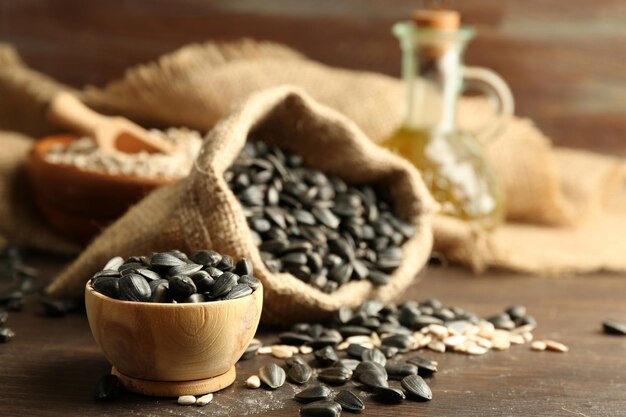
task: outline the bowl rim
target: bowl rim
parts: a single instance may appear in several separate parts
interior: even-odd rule
[[[145,302],[122,300],[116,299],[105,295],[95,290],[92,285],[93,278],[90,278],[86,284],[85,288],[89,293],[106,301],[123,305],[137,305],[149,308],[153,308],[167,306],[166,308],[175,308],[179,307],[184,308],[191,308],[194,306],[199,307],[209,305],[219,305],[232,302],[242,302],[254,296],[259,290],[263,293],[263,286],[262,281],[257,289],[253,290],[251,294],[234,299],[228,300],[207,301],[196,303],[167,303]]]
[[[30,161],[49,168],[70,173],[88,178],[97,179],[103,181],[119,183],[134,184],[141,186],[157,186],[171,184],[183,178],[172,178],[160,177],[154,178],[120,174],[110,174],[102,172],[82,169],[74,165],[49,162],[45,157],[46,152],[52,145],[57,143],[66,144],[80,139],[83,136],[73,133],[63,133],[46,136],[38,140],[33,146],[29,155]]]

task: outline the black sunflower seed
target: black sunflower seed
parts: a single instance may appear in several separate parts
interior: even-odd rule
[[[271,389],[276,389],[280,387],[285,383],[286,375],[285,371],[275,363],[271,363],[259,369],[259,376],[261,380],[265,385]]]
[[[417,375],[409,375],[402,379],[401,384],[406,391],[410,398],[418,399],[425,401],[432,399],[432,391],[428,385],[421,376]]]
[[[213,298],[219,298],[228,294],[237,283],[239,277],[231,272],[225,272],[218,277],[213,286],[210,293]]]
[[[257,352],[261,346],[261,344],[257,342],[251,342],[247,347],[246,349],[239,360],[246,360],[250,359],[255,356]]]
[[[393,335],[382,339],[382,345],[395,347],[401,352],[406,352],[413,346],[413,341],[411,337],[407,335]]]
[[[183,265],[175,266],[170,268],[167,274],[167,277],[182,276],[189,276],[199,271],[204,267],[200,264],[185,264]],[[152,279],[158,279],[157,277]]]
[[[219,253],[212,251],[205,250],[201,250],[196,252],[191,256],[191,260],[196,263],[201,265],[214,267],[221,261],[222,257]]]
[[[312,375],[312,369],[308,364],[304,363],[297,363],[288,368],[287,374],[290,380],[295,383],[300,385],[308,382]]]
[[[119,256],[115,256],[108,261],[102,269],[105,270],[111,270],[118,271],[120,266],[124,263],[124,259],[123,258]]]
[[[418,366],[418,374],[422,376],[427,376],[431,375],[437,371],[437,366],[430,360],[417,355],[407,360],[408,363]]]
[[[319,363],[322,367],[331,366],[335,364],[339,359],[336,352],[330,345],[325,347],[318,350],[314,351],[314,355]]]
[[[608,319],[603,322],[603,329],[605,333],[615,335],[619,335],[623,336],[626,335],[626,324],[610,319]]]
[[[346,383],[352,376],[352,371],[346,368],[340,367],[333,367],[322,370],[318,375],[318,378],[320,381],[335,385],[340,385]]]
[[[332,401],[325,400],[321,401],[317,401],[307,404],[300,409],[300,417],[339,417],[342,409],[339,403]]]
[[[174,300],[181,301],[198,291],[193,281],[190,277],[186,276],[174,276],[169,279],[169,293]]]
[[[246,258],[242,258],[236,263],[235,268],[233,271],[236,274],[241,276],[248,275],[250,276],[253,275],[253,266],[250,260]]]
[[[169,292],[169,281],[165,280],[157,280],[156,281],[152,281],[149,285],[151,289],[151,293],[150,302],[163,303],[169,303],[173,300]]]
[[[119,296],[121,300],[144,302],[149,301],[151,294],[150,286],[146,280],[140,275],[132,273],[134,274],[123,275],[119,280]]]
[[[395,355],[399,353],[399,349],[393,346],[380,346],[379,349],[384,354],[387,359],[393,358]]]
[[[116,277],[106,276],[101,276],[92,280],[92,287],[100,293],[112,298],[119,298],[119,284],[120,278]]]
[[[418,375],[418,367],[413,364],[407,363],[389,364],[389,363],[385,365],[385,369],[387,372],[388,378],[392,380],[401,380],[407,376],[414,375]]]
[[[168,268],[170,267],[184,265],[185,261],[182,260],[170,253],[155,253],[150,260],[150,264],[154,267],[164,267]]]
[[[371,388],[380,387],[387,387],[388,385],[387,378],[382,373],[377,370],[369,370],[371,371],[366,371],[359,374],[358,380],[363,384]]]
[[[374,399],[380,402],[387,403],[398,403],[406,398],[405,394],[400,390],[395,388],[389,387],[384,387],[381,386],[374,388]]]
[[[309,403],[315,401],[319,401],[328,399],[332,391],[327,387],[323,385],[315,385],[301,391],[294,396],[294,399],[302,403]]]
[[[348,347],[346,351],[348,355],[352,357],[353,358],[360,360],[362,359],[363,352],[368,349],[360,344],[356,344],[352,343]]]
[[[355,359],[346,358],[344,359],[340,359],[338,363],[337,362],[338,366],[340,366],[351,370],[354,371],[361,362],[360,361]]]
[[[236,284],[224,297],[225,300],[228,300],[240,298],[252,294],[253,290],[252,289],[249,285],[245,284]]]
[[[365,409],[363,401],[357,396],[353,393],[349,391],[345,390],[341,390],[334,396],[334,401],[340,404],[343,410],[354,412],[360,412]]]
[[[191,294],[189,297],[179,302],[184,303],[198,303],[205,302],[206,300],[205,296],[203,294],[193,293],[195,294]]]
[[[376,372],[382,375],[387,380],[387,374],[385,368],[379,364],[374,362],[366,361],[367,362],[362,362],[358,365],[354,371],[354,377],[359,380],[362,373],[369,372]]]
[[[243,275],[239,278],[238,283],[241,284],[246,284],[255,291],[261,284],[261,281],[257,278],[253,276],[249,275]]]
[[[301,356],[292,356],[292,357],[285,360],[286,365],[289,367],[291,367],[297,364],[306,364],[306,363],[302,358]]]
[[[278,335],[281,343],[289,345],[300,346],[308,343],[314,340],[313,338],[307,334],[303,333],[289,332],[284,332]]]
[[[362,361],[369,361],[377,363],[384,367],[386,363],[386,358],[384,354],[378,349],[376,348],[371,348],[373,349],[368,349],[363,352],[361,357]]]
[[[120,388],[118,377],[114,375],[104,375],[97,383],[94,395],[95,399],[99,401],[113,401],[119,396]]]

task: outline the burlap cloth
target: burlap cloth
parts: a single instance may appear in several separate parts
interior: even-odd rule
[[[501,267],[523,272],[556,275],[604,270],[626,271],[626,166],[623,160],[580,151],[553,148],[547,138],[527,119],[513,118],[497,139],[487,143],[489,157],[505,184],[507,203],[507,223],[491,234],[443,216],[434,219],[435,249],[451,260],[481,271],[488,267]],[[121,80],[113,81],[103,88],[89,87],[82,91],[84,101],[102,111],[122,114],[152,125],[183,125],[207,131],[252,92],[282,84],[298,85],[318,101],[339,111],[352,120],[375,142],[385,138],[398,126],[402,116],[403,99],[401,81],[384,75],[331,68],[312,61],[289,49],[275,44],[244,41],[226,44],[190,45],[151,63],[130,69]],[[50,92],[49,80],[22,67],[14,56],[6,52],[0,53],[0,127],[38,135],[51,131],[39,111],[46,95],[33,86],[42,83],[44,92]],[[11,135],[2,133],[1,140],[0,230],[9,240],[51,249],[70,249],[71,244],[48,246],[51,233],[32,213],[16,219],[10,207],[32,210],[19,202],[6,184],[15,181],[12,174],[17,170],[15,160],[23,158],[24,147],[6,146]],[[469,127],[478,125],[488,112],[486,103],[479,99],[462,99],[460,105],[461,125]],[[22,232],[29,226],[28,236]]]

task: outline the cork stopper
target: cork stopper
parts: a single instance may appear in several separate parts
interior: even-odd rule
[[[440,30],[458,30],[460,26],[460,13],[454,10],[440,9],[418,9],[413,12],[413,22],[420,28],[424,28]]]

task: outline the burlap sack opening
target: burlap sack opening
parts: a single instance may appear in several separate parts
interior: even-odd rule
[[[431,218],[436,208],[417,171],[404,160],[376,146],[348,119],[334,111],[317,103],[303,92],[292,87],[277,87],[254,95],[238,110],[222,121],[211,131],[189,177],[174,185],[161,188],[137,205],[93,242],[83,253],[47,290],[52,296],[77,296],[82,292],[84,283],[110,256],[140,254],[173,248],[189,251],[201,248],[210,248],[237,258],[249,257],[255,266],[255,273],[264,283],[265,304],[262,317],[265,323],[286,324],[298,321],[322,319],[341,306],[355,306],[368,297],[389,301],[399,294],[410,284],[427,260],[432,246]],[[375,287],[368,281],[350,282],[331,294],[325,294],[287,273],[273,274],[267,270],[253,241],[240,204],[222,176],[241,151],[251,131],[253,136],[302,155],[307,165],[341,177],[349,183],[369,183],[389,191],[397,213],[416,227],[416,234],[403,245],[404,259],[401,266],[392,273],[390,285]]]

